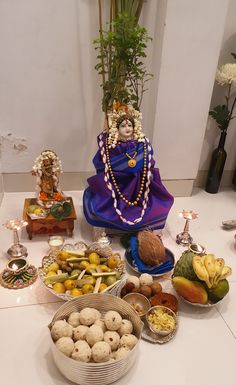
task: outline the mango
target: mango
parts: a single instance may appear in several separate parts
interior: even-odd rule
[[[203,284],[199,282],[195,281],[191,281],[183,277],[179,276],[172,278],[172,282],[174,287],[178,294],[190,302],[194,303],[205,304],[208,302],[208,294]]]

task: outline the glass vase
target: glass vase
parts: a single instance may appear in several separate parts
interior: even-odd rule
[[[213,194],[218,192],[224,168],[227,155],[227,154],[224,148],[227,132],[226,130],[225,130],[221,132],[221,134],[219,144],[217,148],[213,151],[212,155],[205,188],[205,191]]]

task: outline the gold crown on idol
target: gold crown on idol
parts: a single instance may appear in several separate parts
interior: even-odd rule
[[[131,105],[127,105],[122,103],[117,102],[113,104],[112,111],[109,111],[107,115],[108,119],[108,143],[109,147],[115,147],[117,143],[119,135],[118,129],[123,120],[127,119],[130,120],[133,126],[133,136],[134,140],[141,142],[145,142],[144,135],[142,132],[142,124],[141,126],[142,115],[139,111],[134,109]]]

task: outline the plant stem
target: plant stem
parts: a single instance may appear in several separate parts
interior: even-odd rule
[[[140,0],[135,14],[136,22],[138,22],[141,12],[143,4],[143,0]]]
[[[233,111],[236,101],[236,97],[235,97],[232,105],[229,117],[229,121],[230,120],[232,119],[232,115]]]
[[[99,29],[101,44],[101,55],[102,73],[102,78],[103,88],[105,85],[105,71],[104,62],[103,53],[104,55],[103,48],[103,41],[102,24],[102,9],[101,0],[98,0],[99,10]]]
[[[227,108],[228,110],[229,98],[230,100],[231,86],[232,84],[230,82],[228,89],[228,94],[226,98],[227,104]]]

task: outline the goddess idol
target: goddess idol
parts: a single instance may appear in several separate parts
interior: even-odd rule
[[[155,168],[155,162],[153,156],[153,150],[151,144],[148,139],[143,133],[141,124],[142,114],[130,105],[115,103],[111,111],[107,112],[107,130],[104,130],[98,137],[98,150],[93,160],[97,174],[87,179],[88,185],[83,196],[83,203],[84,213],[88,223],[94,226],[107,228],[131,232],[139,231],[146,228],[161,229],[164,227],[168,213],[173,203],[173,198],[162,184],[158,168]]]

